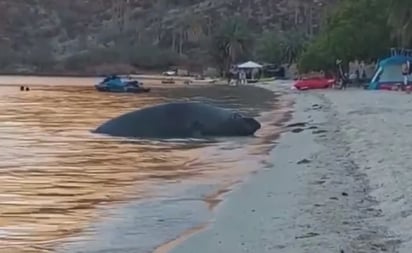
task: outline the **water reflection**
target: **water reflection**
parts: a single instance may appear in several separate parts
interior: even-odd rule
[[[1,101],[0,106],[0,134],[2,138],[0,145],[0,248],[1,252],[34,252],[51,251],[61,241],[78,234],[92,222],[99,218],[98,206],[150,196],[152,187],[160,184],[187,179],[201,181],[214,180],[218,179],[225,183],[237,180],[237,176],[260,167],[264,156],[273,145],[273,136],[279,133],[276,123],[282,113],[278,111],[260,114],[264,126],[255,137],[237,139],[233,138],[205,141],[201,140],[157,142],[147,141],[133,141],[92,134],[90,130],[106,120],[132,109],[166,101],[180,99],[206,100],[216,104],[239,109],[249,115],[255,116],[276,106],[275,96],[265,91],[249,87],[235,88],[230,87],[155,89],[150,93],[137,95],[127,94],[104,94],[95,92],[92,88],[66,87],[33,87],[30,92],[21,92],[15,87],[1,87],[0,92]]]

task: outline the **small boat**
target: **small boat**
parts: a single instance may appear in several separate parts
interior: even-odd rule
[[[139,83],[138,81],[134,80],[123,80],[114,74],[113,76],[106,77],[103,81],[95,85],[96,90],[102,92],[106,92],[127,93],[141,93],[148,92],[152,89],[144,87],[143,88],[143,83]]]

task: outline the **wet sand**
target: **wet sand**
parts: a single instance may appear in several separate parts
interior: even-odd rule
[[[258,172],[244,183],[237,186],[217,208],[211,223],[200,231],[181,237],[177,241],[160,248],[162,252],[183,253],[202,252],[206,253],[275,252],[317,252],[321,253],[340,252],[350,253],[361,252],[410,252],[412,241],[411,225],[410,221],[412,210],[409,199],[412,187],[410,177],[410,141],[407,133],[412,123],[411,107],[412,97],[406,93],[358,90],[349,89],[345,91],[333,90],[324,91],[290,92],[289,97],[295,100],[294,112],[286,130],[281,136],[277,145],[270,153],[272,166]]]
[[[90,88],[71,86],[67,87],[45,86],[38,84],[29,92],[22,92],[14,87],[0,87],[1,108],[0,132],[2,136],[0,162],[1,171],[0,176],[0,250],[6,252],[98,252],[102,250],[113,252],[124,252],[128,250],[146,252],[191,228],[200,226],[209,220],[211,212],[222,199],[222,194],[250,173],[268,165],[266,160],[280,130],[279,121],[285,113],[276,95],[263,89],[251,87],[196,87],[171,89],[159,88],[148,94],[102,94]],[[239,110],[245,114],[258,117],[264,126],[255,138],[229,138],[206,142],[202,141],[184,142],[178,141],[159,143],[122,140],[90,134],[90,130],[105,120],[135,108],[176,99],[188,99],[208,102]]]

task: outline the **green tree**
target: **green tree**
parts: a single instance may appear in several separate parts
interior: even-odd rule
[[[332,50],[332,48],[328,44],[328,40],[324,37],[318,39],[313,43],[309,45],[308,49],[303,53],[299,59],[298,64],[299,70],[303,72],[313,71],[328,70],[332,69],[336,58],[336,54]]]
[[[258,60],[261,61],[276,64],[280,64],[282,60],[283,56],[282,47],[283,46],[282,41],[276,33],[270,32],[264,32],[261,37],[257,40],[255,50],[255,54]]]
[[[388,1],[389,7],[388,23],[392,29],[392,36],[396,41],[398,46],[407,47],[411,45],[412,39],[412,6],[410,0],[392,0]]]
[[[155,46],[143,45],[138,45],[131,49],[130,56],[130,62],[133,66],[145,69],[156,69],[167,68],[174,65],[178,64],[182,60],[183,56],[169,49],[160,48]]]
[[[327,70],[331,68],[337,58],[342,59],[345,63],[356,59],[371,60],[381,57],[387,53],[391,44],[390,36],[390,30],[387,24],[387,4],[386,0],[345,0],[342,4],[332,16],[324,31],[313,41],[299,59],[299,68],[301,71],[318,70]]]
[[[284,46],[283,48],[284,52],[284,62],[290,64],[297,61],[299,57],[303,52],[307,46],[308,42],[307,44],[308,39],[304,34],[298,31],[291,31],[287,33],[286,33],[283,40]]]
[[[231,64],[235,63],[243,58],[250,53],[252,46],[252,37],[248,28],[247,23],[242,19],[238,17],[234,17],[227,20],[223,20],[220,27],[217,28],[214,34],[211,39],[210,52],[215,62],[218,66],[222,74],[225,74],[229,69]]]

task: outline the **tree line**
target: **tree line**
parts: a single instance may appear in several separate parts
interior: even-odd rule
[[[347,63],[354,60],[360,60],[372,62],[388,56],[391,47],[400,47],[407,48],[412,46],[412,6],[409,0],[343,0],[336,8],[327,14],[318,34],[314,36],[309,36],[304,32],[292,29],[284,32],[274,31],[267,31],[257,34],[250,29],[247,22],[240,17],[230,17],[224,20],[220,24],[211,34],[204,44],[203,50],[208,56],[204,58],[208,63],[212,63],[223,72],[229,68],[230,64],[249,59],[253,59],[262,62],[276,64],[285,64],[297,63],[300,72],[315,71],[328,71],[334,69],[336,59],[340,59]]]
[[[173,28],[169,36],[163,36],[167,32],[161,23],[152,38],[143,34],[134,34],[128,33],[127,29],[109,34],[109,38],[101,38],[100,42],[108,39],[110,46],[90,47],[80,52],[65,58],[54,59],[52,54],[47,50],[35,49],[28,53],[21,50],[19,55],[5,48],[0,56],[0,68],[6,68],[14,59],[21,64],[24,55],[23,63],[36,66],[40,70],[52,69],[57,66],[61,69],[80,71],[87,67],[102,64],[127,64],[142,69],[164,69],[174,65],[199,66],[199,69],[206,66],[215,66],[223,74],[228,70],[231,64],[251,59],[265,63],[270,63],[275,65],[297,63],[301,72],[322,70],[327,71],[334,68],[335,60],[339,58],[346,62],[354,60],[374,61],[387,55],[390,47],[410,47],[412,40],[412,7],[409,0],[342,0],[338,7],[328,13],[317,34],[309,34],[304,31],[292,28],[287,31],[279,31],[278,29],[255,32],[241,16],[230,16],[213,24],[213,19],[204,19],[195,16],[188,18],[181,26]]]
[[[374,62],[384,57],[388,56],[392,47],[407,48],[411,46],[412,38],[412,6],[410,0],[344,0],[336,10],[329,14],[321,33],[310,42],[305,50],[300,56],[298,62],[299,69],[303,72],[312,70],[317,71],[322,70],[326,71],[334,68],[335,60],[340,59],[347,63],[354,60],[360,60]]]
[[[152,38],[142,39],[134,41],[130,40],[131,36],[124,34],[113,34],[106,38],[102,38],[101,42],[110,41],[112,45],[105,47],[91,47],[66,58],[55,60],[49,52],[42,50],[35,50],[36,55],[24,53],[27,59],[25,63],[36,66],[39,71],[48,70],[57,66],[61,69],[80,72],[91,66],[97,66],[101,64],[128,64],[139,69],[156,70],[163,70],[171,66],[197,67],[200,71],[203,67],[210,66],[216,67],[223,76],[232,64],[251,59],[258,61],[277,65],[283,63],[291,63],[296,62],[306,46],[308,40],[306,35],[298,30],[282,33],[267,31],[258,34],[250,28],[248,22],[238,16],[232,16],[223,20],[205,34],[201,33],[197,22],[192,22],[191,27],[177,28],[169,38],[153,42]],[[197,37],[194,43],[183,36]],[[6,58],[4,64],[10,63],[11,55]],[[0,56],[0,66],[2,61]],[[46,45],[45,41],[42,45]]]
[[[297,63],[300,72],[319,71],[332,71],[335,67],[336,58],[346,63],[356,60],[362,60],[368,62],[374,62],[384,57],[388,56],[392,47],[407,48],[412,46],[412,6],[410,0],[343,0],[335,9],[328,13],[318,34],[312,37],[298,31],[278,32],[267,31],[257,36],[256,40],[251,43],[245,24],[240,20],[233,20],[234,23],[226,22],[214,39],[215,43],[211,50],[223,58],[215,57],[215,62],[226,66],[220,66],[227,68],[228,62],[235,62],[243,55],[265,62],[276,64],[287,63]]]

